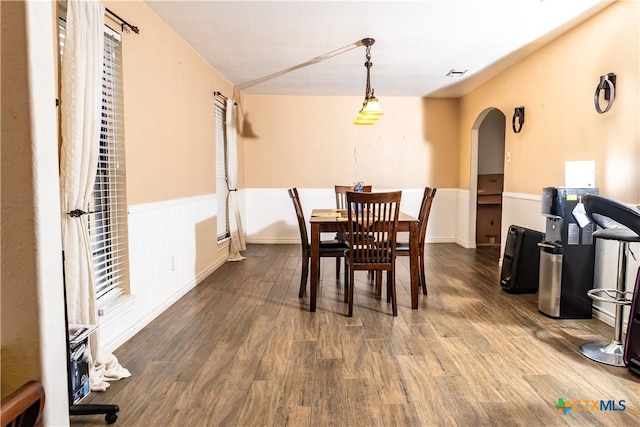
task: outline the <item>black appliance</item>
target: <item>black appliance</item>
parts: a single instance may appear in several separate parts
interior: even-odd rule
[[[503,257],[500,284],[503,290],[509,293],[534,293],[538,292],[539,280],[540,251],[537,243],[544,241],[544,233],[534,230],[515,225],[511,225],[508,230]]]
[[[631,304],[629,317],[627,325],[627,330],[623,356],[624,362],[631,371],[640,375],[640,267],[638,271]]]
[[[592,317],[592,301],[586,293],[593,288],[593,281],[595,250],[592,234],[596,226],[587,219],[581,200],[582,195],[599,193],[597,188],[588,188],[544,187],[542,191],[542,203],[541,212],[546,218],[545,241],[540,243],[540,267],[539,274],[538,307],[540,312],[554,318],[565,318],[584,319]],[[582,227],[577,220],[584,220]]]

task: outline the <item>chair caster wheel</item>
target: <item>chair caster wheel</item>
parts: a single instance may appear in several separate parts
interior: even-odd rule
[[[111,424],[115,423],[118,417],[117,414],[113,413],[109,413],[105,415],[105,420],[107,424]]]

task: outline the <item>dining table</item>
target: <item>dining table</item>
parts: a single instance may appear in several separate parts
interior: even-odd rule
[[[348,233],[347,212],[343,209],[328,208],[326,209],[313,209],[310,218],[311,249],[310,254],[311,261],[310,270],[310,312],[316,312],[317,290],[319,283],[319,273],[320,263],[319,248],[321,237],[321,233]],[[419,281],[419,219],[401,211],[398,220],[397,232],[409,232],[410,256],[411,305],[412,309],[418,309]]]

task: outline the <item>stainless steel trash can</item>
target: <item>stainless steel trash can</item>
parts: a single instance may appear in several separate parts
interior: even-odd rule
[[[540,246],[540,262],[539,277],[538,300],[538,308],[540,312],[552,317],[560,317],[562,278],[562,274],[563,256],[561,247],[546,242],[542,242],[537,244]]]

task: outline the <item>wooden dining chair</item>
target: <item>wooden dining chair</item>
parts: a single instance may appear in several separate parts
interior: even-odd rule
[[[38,381],[33,380],[26,383],[1,401],[1,423],[2,427],[30,427],[42,425],[42,414],[44,409],[45,399],[45,393],[42,384]]]
[[[335,185],[336,209],[347,209],[347,205],[346,192],[354,192],[354,186],[342,185]],[[363,185],[362,188],[362,192],[366,192],[368,193],[372,192],[372,185]]]
[[[311,252],[306,223],[297,188],[292,188],[288,190],[289,195],[292,200],[295,210],[300,232],[302,252],[302,269],[299,293],[299,298],[303,298],[306,287],[309,270]],[[347,243],[336,240],[324,240],[320,242],[319,251],[320,257],[334,257],[338,259],[343,258],[348,247]],[[346,282],[346,273],[345,280]]]
[[[346,193],[354,190],[354,185],[335,185],[336,209],[347,210],[347,204]],[[336,258],[336,278],[339,278],[340,272],[341,260],[340,258]],[[346,233],[337,233],[335,239],[341,241],[346,242]],[[372,192],[372,185],[363,185],[362,188],[362,192],[366,192],[368,193]]]
[[[402,191],[367,193],[347,192],[348,232],[349,249],[345,258],[346,265],[348,272],[348,316],[353,316],[354,290],[355,286],[354,275],[355,271],[387,271],[387,302],[391,302],[393,316],[397,316],[397,303],[395,281],[395,262],[397,229]]]
[[[419,284],[422,289],[423,295],[427,295],[426,277],[425,272],[424,253],[426,233],[428,221],[432,203],[437,190],[436,188],[425,187],[418,216],[419,222],[419,253],[418,257],[419,265]],[[396,245],[396,256],[410,256],[410,244],[407,242],[398,242]]]

